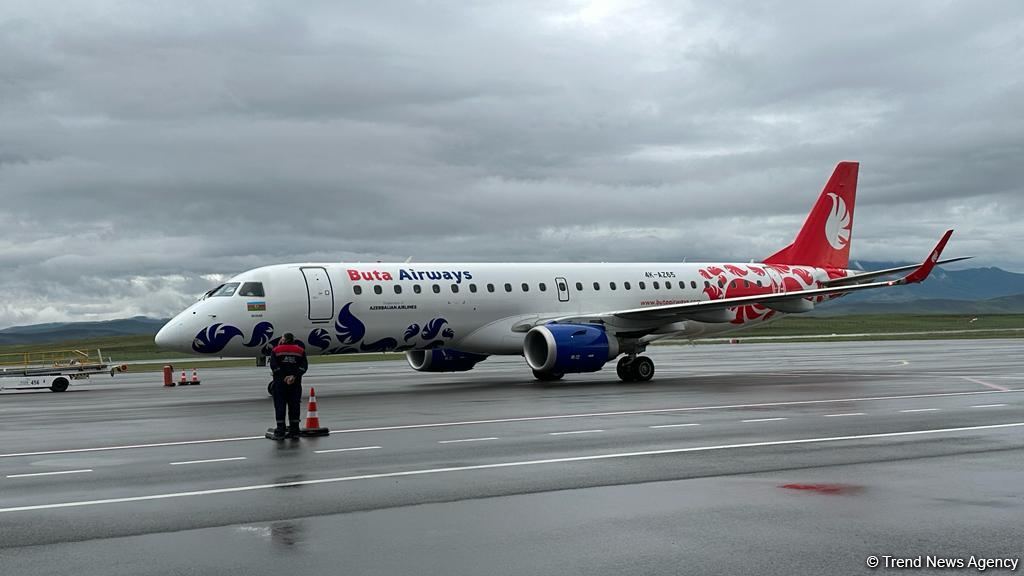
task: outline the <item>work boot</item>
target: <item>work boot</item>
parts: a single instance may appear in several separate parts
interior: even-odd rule
[[[274,430],[273,429],[272,438],[273,440],[280,441],[285,439],[286,435],[285,427],[283,422],[278,422],[278,423]]]
[[[300,427],[298,422],[291,422],[290,427],[286,436],[291,439],[298,439],[300,436]]]

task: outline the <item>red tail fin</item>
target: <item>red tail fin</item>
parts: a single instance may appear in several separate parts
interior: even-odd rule
[[[765,263],[844,268],[848,267],[859,162],[839,162],[824,188],[793,243],[764,260]]]

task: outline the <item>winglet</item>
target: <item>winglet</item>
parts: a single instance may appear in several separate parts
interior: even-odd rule
[[[935,247],[928,258],[916,269],[899,281],[898,284],[918,283],[926,279],[930,274],[938,261],[945,246],[954,231],[951,229],[946,231],[944,235]]]

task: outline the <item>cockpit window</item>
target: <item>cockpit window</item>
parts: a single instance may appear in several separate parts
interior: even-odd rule
[[[240,284],[236,282],[228,283],[221,286],[211,293],[210,297],[229,297],[234,295]]]
[[[261,282],[245,282],[241,287],[238,293],[240,296],[247,297],[265,297],[263,285]]]

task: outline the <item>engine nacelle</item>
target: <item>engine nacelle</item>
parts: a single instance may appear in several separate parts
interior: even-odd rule
[[[467,353],[449,349],[433,349],[429,350],[406,351],[406,358],[409,365],[415,370],[423,372],[459,372],[471,370],[476,364],[486,359],[486,355]]]
[[[592,372],[600,370],[606,362],[619,354],[619,344],[615,338],[610,338],[602,326],[582,324],[550,324],[535,327],[526,334],[524,341],[524,355],[530,367],[537,372],[548,373],[569,373]]]

